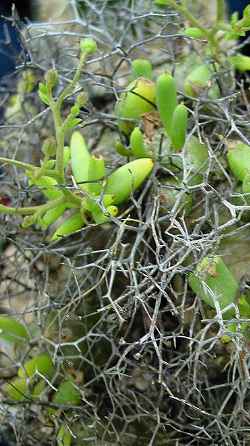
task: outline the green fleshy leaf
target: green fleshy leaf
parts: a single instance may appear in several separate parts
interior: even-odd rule
[[[247,145],[242,143],[237,143],[233,146],[228,149],[227,156],[228,163],[231,170],[236,179],[243,181],[246,175],[250,170],[250,146]]]
[[[82,217],[81,213],[77,211],[69,217],[63,221],[63,223],[59,226],[50,239],[51,241],[58,240],[63,237],[70,235],[79,230],[85,226],[85,222]]]
[[[79,125],[82,121],[82,119],[80,118],[75,118],[73,117],[68,120],[67,121],[67,122],[65,126],[65,130],[68,130],[73,129]]]
[[[62,425],[59,430],[59,431],[57,435],[57,442],[58,446],[70,446],[72,442],[72,436],[67,426],[63,425]]]
[[[215,300],[219,303],[220,308],[222,309],[234,302],[239,286],[233,275],[229,270],[220,256],[213,256],[209,257],[205,257],[197,266],[195,273],[190,274],[189,279],[189,284],[194,292],[205,302],[211,307],[215,308]]]
[[[29,377],[30,378],[32,377],[38,372],[42,375],[47,377],[48,379],[52,378],[55,372],[55,369],[51,358],[48,354],[44,353],[46,354],[41,354],[37,356],[36,356],[24,363],[23,367],[20,367],[18,371],[18,376],[21,378]]]
[[[81,396],[79,391],[74,385],[72,381],[68,380],[63,382],[62,382],[59,387],[53,398],[53,402],[56,404],[65,405],[79,405],[81,402]]]
[[[39,85],[38,94],[40,99],[44,104],[49,105],[50,101],[49,100],[49,96],[48,87],[43,83],[39,83]]]
[[[150,80],[152,79],[152,65],[149,60],[145,59],[137,59],[133,60],[131,65],[132,71],[132,75],[133,79],[136,79],[140,77],[143,77]]]
[[[27,394],[28,396],[28,387],[25,379],[23,378],[16,378],[9,383],[5,384],[3,388],[4,392],[8,395],[8,397],[16,401],[21,401],[25,400],[26,396]]]
[[[70,145],[71,153],[71,164],[74,178],[76,182],[82,190],[88,190],[88,184],[83,182],[88,182],[89,165],[91,157],[84,139],[80,132],[76,131],[72,134]]]
[[[28,342],[29,340],[29,335],[24,325],[18,321],[12,318],[5,316],[1,316],[0,319],[0,338],[1,338],[9,342],[17,343]]]
[[[242,54],[236,54],[236,55],[229,57],[229,61],[231,62],[235,69],[236,69],[241,72],[245,72],[250,70],[250,57]]]
[[[117,205],[129,199],[132,193],[133,192],[138,189],[152,171],[154,164],[152,159],[148,158],[141,158],[130,162],[124,165],[117,169],[108,177],[106,186],[105,193],[113,195],[113,204]]]

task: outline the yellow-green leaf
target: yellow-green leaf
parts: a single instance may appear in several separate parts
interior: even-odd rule
[[[52,200],[62,197],[63,194],[59,187],[57,182],[54,178],[47,176],[41,176],[40,178],[36,179],[35,178],[30,180],[30,185],[34,185],[40,187],[41,191],[45,196],[47,199]]]
[[[104,159],[100,156],[92,156],[89,161],[88,179],[89,181],[88,188],[89,192],[94,194],[96,195],[100,193],[102,188],[102,184],[101,179],[103,179],[105,175],[105,166]]]
[[[0,319],[0,338],[1,338],[7,341],[17,343],[23,342],[27,342],[29,339],[29,335],[24,325],[18,321],[12,318],[5,316],[1,316]]]
[[[22,378],[28,377],[30,378],[34,376],[37,372],[46,377],[49,379],[53,377],[55,370],[51,357],[47,354],[45,353],[34,357],[26,362],[25,362],[23,366],[19,368],[18,372],[18,376]]]
[[[129,199],[133,191],[139,188],[144,181],[151,172],[154,164],[152,159],[148,158],[141,158],[130,162],[122,166],[116,170],[108,177],[107,182],[105,193],[113,195],[113,204],[117,205]]]
[[[85,225],[85,223],[82,217],[80,212],[77,211],[68,218],[64,220],[64,221],[57,229],[54,233],[51,238],[52,242],[54,240],[58,240],[63,237],[70,235],[79,230]]]
[[[88,187],[87,180],[88,182],[89,163],[91,157],[84,139],[80,132],[76,131],[72,135],[70,144],[71,156],[71,163],[73,175],[75,179],[76,183],[78,183],[80,188],[84,190]]]
[[[165,73],[160,75],[157,79],[156,84],[156,98],[157,106],[160,116],[163,125],[168,135],[170,136],[172,128],[172,124],[173,116],[175,110],[177,106],[177,96],[176,81],[169,73]]]
[[[26,380],[23,378],[15,378],[9,383],[5,384],[3,388],[5,393],[9,396],[8,397],[16,401],[23,401],[28,393],[28,386]]]
[[[139,59],[139,58],[132,61],[131,66],[132,75],[133,79],[137,79],[139,77],[143,77],[150,80],[152,79],[152,65],[149,60],[145,59]]]
[[[121,120],[119,124],[120,129],[125,133],[128,134],[132,131],[135,125],[134,120],[138,120],[145,113],[153,111],[155,108],[155,84],[151,80],[140,77],[130,83],[128,87],[126,92],[122,94],[120,99],[116,105],[115,110],[117,117],[123,119],[125,118],[133,121],[129,121]]]

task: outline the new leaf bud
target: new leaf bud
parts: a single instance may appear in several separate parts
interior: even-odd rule
[[[55,138],[51,137],[50,137],[46,139],[43,144],[42,149],[43,154],[48,156],[49,157],[54,157],[56,153],[56,142]]]
[[[59,78],[58,73],[56,69],[52,69],[48,70],[45,76],[45,79],[48,86],[49,87],[52,89],[53,88],[58,84]]]
[[[76,99],[76,103],[80,108],[85,106],[88,100],[88,96],[87,93],[83,92],[79,94]]]
[[[94,39],[90,38],[87,38],[80,41],[80,51],[86,54],[92,54],[96,52],[97,50],[97,45]]]

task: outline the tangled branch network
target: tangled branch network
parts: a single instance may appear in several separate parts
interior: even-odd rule
[[[179,100],[187,100],[190,118],[186,142],[195,135],[208,147],[208,162],[199,182],[190,182],[190,166],[184,164],[181,183],[165,181],[170,177],[176,180],[186,151],[176,153],[170,164],[165,154],[164,138],[156,120],[146,133],[155,148],[156,158],[154,170],[140,190],[133,194],[118,216],[100,225],[91,223],[71,236],[56,242],[48,242],[48,233],[33,226],[23,229],[18,216],[1,214],[0,235],[1,263],[0,314],[14,317],[23,323],[32,334],[32,340],[18,351],[4,341],[0,343],[0,391],[2,395],[0,406],[1,432],[19,440],[19,445],[39,444],[48,446],[52,435],[56,440],[61,424],[71,432],[72,444],[111,445],[206,445],[210,444],[247,445],[249,440],[249,368],[247,344],[240,331],[230,332],[231,319],[226,320],[219,305],[212,314],[189,286],[188,276],[205,256],[217,254],[230,264],[242,286],[248,287],[249,236],[248,203],[234,201],[242,195],[236,191],[225,161],[225,141],[235,138],[249,144],[249,105],[246,91],[242,83],[233,88],[230,73],[218,70],[214,82],[225,93],[214,100],[204,94],[188,100],[182,89],[178,87]],[[29,55],[29,60],[19,64],[14,77],[1,88],[1,156],[38,165],[40,161],[42,142],[54,132],[50,109],[39,100],[36,87],[50,67],[60,74],[55,96],[71,83],[79,58],[79,39],[95,38],[99,50],[87,60],[72,96],[66,97],[64,105],[65,113],[74,105],[76,96],[83,91],[88,93],[88,102],[81,109],[78,130],[84,135],[91,153],[104,157],[111,171],[121,164],[121,158],[114,149],[118,136],[127,145],[126,136],[121,135],[114,105],[130,82],[132,61],[139,58],[150,59],[155,74],[170,71],[181,85],[190,65],[182,60],[199,58],[204,44],[202,40],[197,43],[183,34],[183,18],[170,8],[159,8],[154,2],[145,0],[105,1],[71,0],[60,17],[52,21],[27,24],[22,32],[25,50]],[[56,369],[53,379],[47,378],[39,398],[14,401],[1,390],[17,373],[17,369],[38,352],[50,354]],[[42,191],[30,184],[24,171],[13,165],[1,163],[1,203],[16,207],[38,204]],[[81,404],[63,404],[61,411],[51,396],[63,380],[72,380],[81,397]],[[193,196],[192,213],[187,212],[187,198]],[[78,186],[69,181],[66,186],[70,192]],[[231,343],[222,343],[221,338],[229,334]],[[56,422],[51,421],[51,411],[56,409]],[[37,371],[36,384],[41,377]]]

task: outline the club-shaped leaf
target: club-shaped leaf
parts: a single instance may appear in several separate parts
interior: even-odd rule
[[[92,156],[89,161],[88,179],[89,181],[88,187],[88,191],[93,194],[96,195],[100,194],[102,187],[102,183],[100,180],[104,179],[105,173],[105,164],[104,159],[100,156]]]
[[[147,177],[151,172],[153,168],[153,160],[149,158],[141,158],[130,162],[122,166],[116,170],[108,177],[106,186],[105,193],[113,195],[113,204],[118,205],[123,202],[129,199],[132,193],[140,187]]]
[[[82,190],[86,190],[88,187],[87,180],[88,182],[89,167],[90,159],[91,157],[84,139],[80,132],[76,131],[72,134],[70,145],[71,153],[71,163],[73,175],[76,182]]]
[[[144,158],[149,157],[149,154],[145,146],[143,133],[141,131],[138,127],[135,127],[130,136],[130,141],[131,153],[134,157],[139,158]]]
[[[156,100],[157,106],[160,116],[162,123],[168,135],[171,136],[172,124],[173,117],[174,111],[177,106],[177,96],[176,83],[174,78],[168,73],[164,73],[157,78],[156,85]]]
[[[217,85],[212,83],[215,72],[212,66],[207,64],[203,64],[194,68],[188,76],[186,77],[184,85],[184,90],[186,94],[193,97],[198,97],[206,92],[211,99],[215,99],[219,97],[219,89]]]
[[[63,237],[70,235],[79,230],[84,226],[85,226],[85,223],[80,212],[78,211],[77,211],[65,220],[57,229],[52,236],[50,240],[52,241],[57,240]]]
[[[131,66],[132,70],[132,75],[133,79],[136,79],[140,77],[151,80],[152,78],[152,65],[149,60],[145,59],[135,59],[134,61],[133,59]]]
[[[119,125],[120,130],[127,134],[131,132],[136,124],[134,121],[139,119],[143,114],[155,110],[155,85],[151,80],[140,77],[130,83],[128,87],[126,92],[122,94],[115,108],[115,112],[120,120]],[[124,118],[132,120],[131,122],[123,120]]]
[[[40,226],[44,229],[45,229],[50,225],[57,221],[64,213],[67,207],[67,203],[61,203],[59,204],[53,208],[48,210],[38,222]]]
[[[215,309],[215,302],[218,302],[220,308],[222,309],[234,302],[239,286],[237,282],[232,274],[225,264],[223,260],[220,256],[213,256],[209,257],[205,257],[197,266],[195,272],[190,274],[189,279],[189,284],[194,292],[206,303]]]
[[[185,105],[183,104],[179,104],[175,109],[173,115],[172,123],[171,138],[172,145],[175,150],[181,150],[185,144],[187,128],[188,124],[188,111]]]

